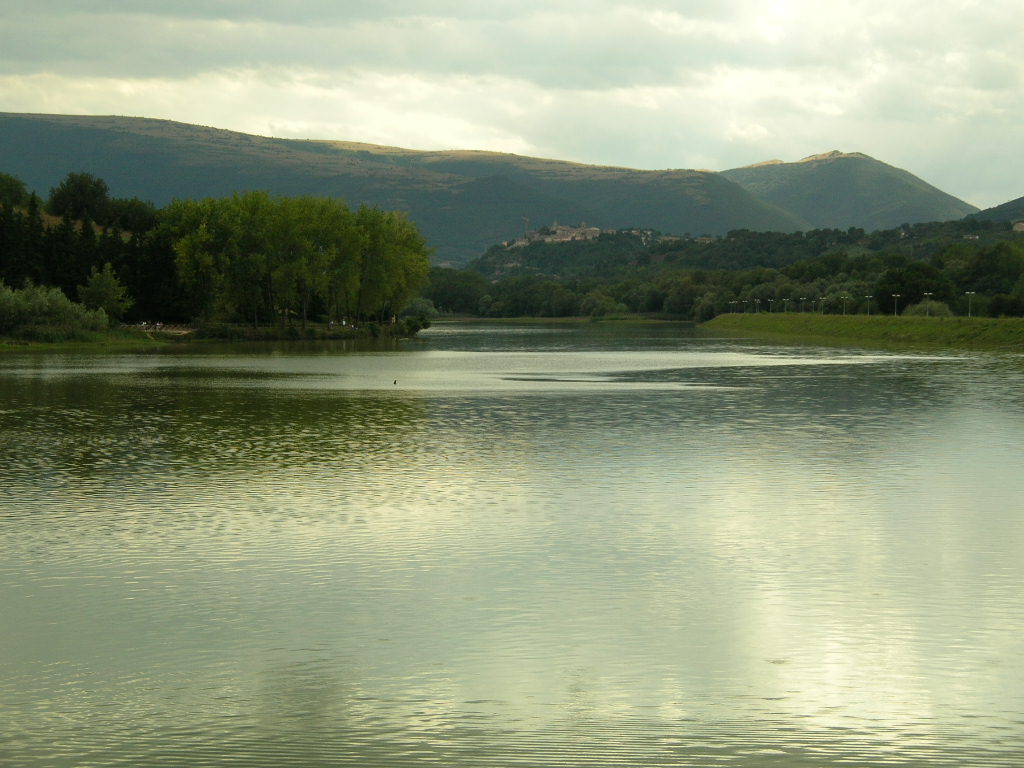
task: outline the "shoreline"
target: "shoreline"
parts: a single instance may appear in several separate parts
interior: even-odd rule
[[[817,344],[858,345],[862,346],[1001,351],[1010,352],[1024,352],[1024,318],[913,317],[881,315],[822,315],[811,313],[763,313],[722,314],[701,325],[705,329],[721,333],[750,335],[758,338]]]
[[[195,345],[237,343],[346,342],[414,338],[419,331],[429,326],[429,322],[422,322],[414,318],[405,318],[394,324],[369,322],[356,326],[332,327],[322,324],[309,324],[307,328],[271,326],[252,327],[247,325],[213,324],[195,327],[185,326],[166,326],[158,329],[152,326],[123,326],[102,331],[80,331],[57,328],[43,328],[32,334],[43,338],[0,337],[0,354],[8,352],[114,351],[118,352],[149,351],[171,348],[180,349]]]

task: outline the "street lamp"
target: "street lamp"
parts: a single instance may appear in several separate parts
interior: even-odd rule
[[[867,305],[867,313],[870,317],[871,311],[871,300],[873,299],[873,295],[865,295],[864,299],[865,298],[868,300]]]
[[[820,297],[819,300],[819,304],[820,312],[823,316],[824,312],[824,307],[825,297]]]
[[[964,295],[968,295],[969,309],[968,313],[968,317],[972,317],[972,298],[974,294],[975,296],[976,291],[966,291]]]
[[[800,311],[803,312],[804,310],[804,302],[806,301],[806,297],[800,297]]]
[[[759,313],[759,308],[761,301],[759,298],[754,300],[755,313]]]
[[[845,317],[846,313],[846,306],[847,300],[850,298],[846,295],[843,295],[840,297],[842,301],[842,313]]]
[[[926,307],[926,316],[930,316],[930,311],[931,301],[930,297],[934,294],[931,292],[924,292],[923,295],[925,297]]]
[[[769,313],[773,313],[773,304],[775,300],[774,298],[770,298],[766,301],[768,301],[769,307]]]
[[[898,313],[898,300],[901,294],[891,294],[894,299],[894,310],[893,314],[895,317]]]

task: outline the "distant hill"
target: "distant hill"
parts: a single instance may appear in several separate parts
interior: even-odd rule
[[[972,218],[990,221],[1009,221],[1013,222],[1024,221],[1024,197],[1016,199],[991,208],[983,210],[973,215]]]
[[[815,228],[860,228],[871,231],[893,228],[905,223],[918,223],[959,219],[979,209],[941,191],[909,173],[859,153],[846,154],[834,151],[791,163],[772,161],[751,166],[723,171],[721,175],[739,184],[756,197],[790,211],[806,220]]]
[[[806,220],[753,195],[718,173],[686,170],[647,171],[588,165],[486,152],[425,152],[346,142],[274,139],[168,121],[139,118],[18,114],[0,113],[0,171],[16,175],[43,197],[71,171],[85,171],[105,179],[115,197],[138,197],[162,206],[175,198],[200,198],[256,189],[283,195],[307,194],[342,198],[352,207],[366,204],[407,211],[436,250],[436,262],[465,263],[496,243],[519,235],[528,221],[533,228],[552,223],[587,223],[604,228],[645,227],[673,233],[722,234],[733,229],[793,231],[808,227]]]

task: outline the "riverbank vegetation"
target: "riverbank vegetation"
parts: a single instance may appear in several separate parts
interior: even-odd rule
[[[1011,223],[968,220],[908,226],[885,232],[822,230],[791,234],[737,231],[724,238],[667,237],[649,231],[627,231],[603,235],[595,240],[531,244],[524,247],[495,246],[465,270],[434,268],[424,294],[440,311],[499,317],[581,315],[601,316],[626,312],[703,322],[722,314],[790,311],[823,314],[946,314],[997,317],[1024,315],[1024,233],[1013,230]]]
[[[589,239],[496,244],[465,269],[429,267],[429,249],[416,227],[402,215],[373,208],[349,209],[340,201],[310,197],[282,198],[254,192],[207,200],[179,200],[159,210],[141,201],[112,198],[104,183],[86,174],[70,174],[44,204],[15,179],[0,173],[0,281],[12,288],[51,286],[90,310],[102,309],[110,321],[136,326],[145,321],[197,325],[208,335],[286,338],[362,333],[402,334],[423,321],[400,322],[404,316],[464,315],[486,317],[647,317],[704,322],[725,314],[772,314],[1024,317],[1024,235],[1009,223],[974,219],[903,226],[871,234],[858,229],[786,233],[735,231],[722,238],[665,235],[640,228],[604,233]]]
[[[754,314],[722,314],[707,323],[703,327],[719,332],[776,340],[839,343],[887,347],[898,346],[975,349],[1024,349],[1024,318],[1002,318],[863,315],[824,315],[808,313],[761,313]]]
[[[99,333],[109,330],[109,318],[102,309],[89,309],[82,304],[73,302],[60,290],[54,287],[29,285],[22,289],[12,289],[0,282],[0,337],[30,341],[82,341],[94,339]]]
[[[58,321],[51,305],[61,293],[70,307],[80,300],[82,313],[102,309],[108,324],[192,324],[216,333],[265,339],[341,335],[408,333],[423,322],[401,319],[404,311],[427,280],[430,250],[416,227],[399,213],[364,207],[353,211],[338,200],[307,197],[273,197],[260,191],[207,200],[178,200],[160,210],[142,201],[112,198],[104,181],[83,173],[73,173],[42,202],[15,177],[0,173],[0,284],[6,286],[8,304],[20,308],[0,331],[6,337],[61,337],[94,332],[100,315],[79,314],[65,306]],[[26,319],[24,312],[39,308],[39,317]],[[237,328],[241,324],[254,328],[251,334]]]

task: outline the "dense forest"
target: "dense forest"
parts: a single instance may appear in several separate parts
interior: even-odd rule
[[[1008,223],[973,219],[912,225],[871,233],[856,229],[788,233],[735,231],[722,238],[670,236],[647,230],[607,231],[595,239],[564,242],[535,241],[523,246],[495,245],[465,269],[429,267],[427,244],[414,225],[400,214],[364,207],[354,211],[332,198],[278,198],[259,191],[203,200],[178,200],[160,210],[142,200],[113,198],[103,181],[86,173],[72,173],[43,201],[27,192],[20,179],[0,173],[0,298],[12,306],[32,301],[56,315],[67,312],[56,292],[92,311],[102,309],[112,321],[225,322],[286,327],[314,322],[388,320],[400,314],[450,313],[499,317],[603,316],[630,313],[705,321],[721,313],[771,311],[1000,316],[1024,316],[1024,235]],[[78,323],[96,323],[96,315],[76,315]]]
[[[553,316],[639,313],[704,321],[724,312],[811,311],[828,313],[951,314],[997,316],[1024,316],[1024,233],[1014,231],[1010,223],[968,220],[916,225],[871,233],[858,229],[779,233],[735,231],[722,238],[671,237],[648,231],[606,232],[593,241],[535,242],[520,247],[494,246],[464,270],[434,268],[424,295],[439,311],[497,316]]]
[[[105,182],[87,173],[70,173],[44,203],[13,176],[0,173],[0,279],[8,299],[28,287],[49,287],[91,309],[102,309],[111,320],[163,322],[224,322],[288,326],[314,321],[387,321],[399,314],[425,283],[429,267],[429,248],[415,226],[398,213],[365,207],[353,211],[334,199],[306,197],[278,198],[259,191],[197,201],[180,199],[161,209],[139,200],[112,198]],[[19,293],[20,301],[42,301],[43,292]]]

